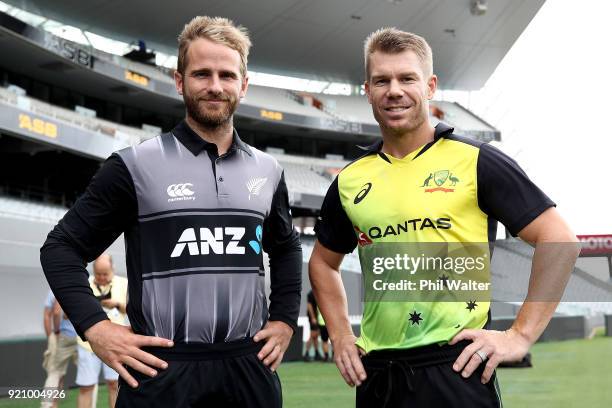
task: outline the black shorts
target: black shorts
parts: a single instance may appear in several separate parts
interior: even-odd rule
[[[394,350],[374,351],[363,357],[362,361],[367,374],[367,380],[356,389],[356,408],[384,408],[431,408],[497,408],[502,407],[501,399],[495,373],[487,384],[481,384],[481,377],[485,364],[481,364],[470,377],[466,379],[452,369],[452,365],[465,346],[471,343],[463,341],[453,346],[428,346],[407,350]]]
[[[269,408],[282,408],[282,398],[281,385],[277,373],[273,372],[258,359],[256,354],[261,346],[246,355],[234,355],[242,353],[228,353],[231,355],[211,355],[195,356],[188,353],[174,360],[172,355],[164,355],[163,351],[154,354],[168,362],[168,369],[158,371],[158,375],[152,378],[128,368],[129,373],[140,383],[136,389],[129,386],[120,378],[116,408],[138,408],[142,407],[161,408],[171,407],[176,408]]]
[[[321,325],[320,327],[319,325],[321,339],[325,342],[326,342],[329,340],[329,336],[328,331],[325,325]]]

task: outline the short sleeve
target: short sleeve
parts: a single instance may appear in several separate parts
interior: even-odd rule
[[[493,218],[504,224],[513,236],[517,236],[519,232],[548,208],[556,205],[536,184],[531,181],[527,175],[514,160],[496,148],[488,144],[481,144],[477,166],[478,188],[478,203],[481,210]]]
[[[47,295],[44,306],[48,309],[52,309],[55,301],[55,298],[52,291],[50,290]]]
[[[338,178],[336,177],[329,188],[327,192],[321,208],[320,214],[315,225],[315,231],[319,242],[328,249],[335,252],[347,254],[352,252],[357,245],[357,238],[352,223],[341,204],[338,187]]]

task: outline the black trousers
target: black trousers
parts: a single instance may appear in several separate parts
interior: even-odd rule
[[[367,375],[366,381],[356,389],[356,408],[432,408],[496,408],[503,407],[495,374],[487,384],[481,384],[481,378],[485,363],[481,364],[470,377],[466,379],[452,369],[452,365],[463,349],[470,342],[462,342],[452,346],[429,346],[407,350],[388,350],[370,353],[362,358]]]
[[[201,360],[175,360],[165,359],[169,365],[166,370],[158,370],[158,375],[152,378],[131,369],[129,371],[139,383],[137,388],[132,388],[120,378],[116,408],[134,408],[138,407],[163,408],[169,407],[178,408],[282,408],[282,398],[281,385],[277,373],[272,371],[259,360],[255,352],[238,356],[225,356],[221,358]]]

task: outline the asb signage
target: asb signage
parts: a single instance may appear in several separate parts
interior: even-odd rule
[[[577,236],[581,243],[582,247],[580,256],[603,256],[612,255],[612,235],[579,235]]]

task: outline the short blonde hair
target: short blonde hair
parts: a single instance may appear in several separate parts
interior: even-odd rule
[[[424,73],[428,77],[433,74],[433,62],[432,51],[426,40],[422,37],[413,33],[403,31],[393,27],[386,27],[378,30],[370,34],[365,41],[364,46],[365,70],[366,80],[369,80],[370,69],[369,64],[369,58],[374,52],[379,51],[385,53],[400,53],[407,50],[412,51],[418,56],[422,64]]]
[[[187,56],[187,52],[191,41],[201,38],[205,38],[218,44],[224,45],[236,51],[240,54],[240,72],[243,78],[246,76],[249,50],[252,44],[250,40],[248,32],[246,28],[240,25],[236,26],[232,21],[226,18],[219,17],[197,16],[187,23],[178,38],[179,45],[177,69],[181,74],[185,74],[185,69],[188,65]]]

